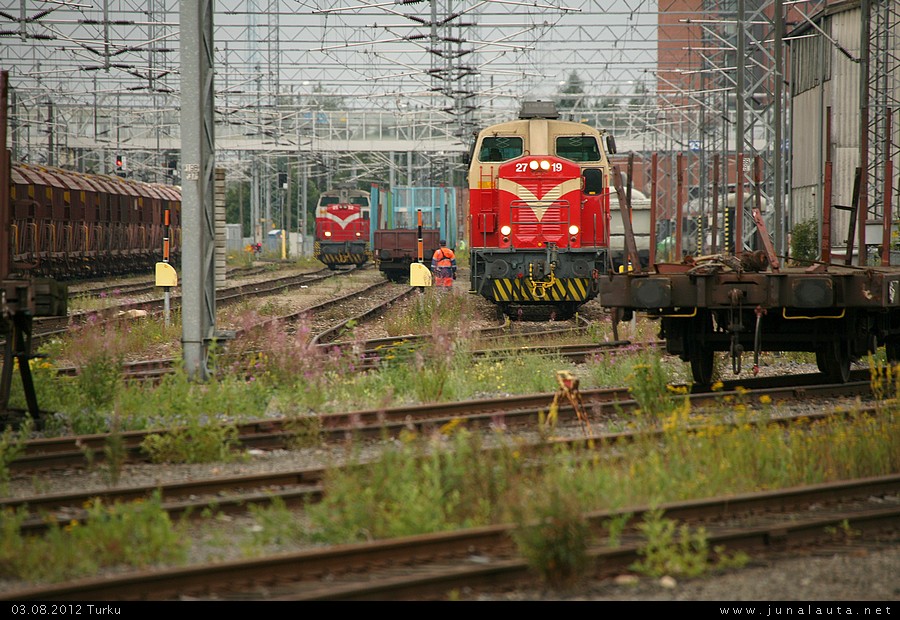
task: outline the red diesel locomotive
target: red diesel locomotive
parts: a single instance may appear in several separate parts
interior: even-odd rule
[[[336,269],[341,266],[361,266],[371,259],[370,240],[370,216],[369,193],[361,190],[340,189],[325,191],[320,195],[316,211],[314,257],[331,269]]]
[[[602,141],[603,133],[589,125],[559,120],[554,110],[545,106],[525,105],[518,120],[491,126],[480,132],[469,168],[469,204],[471,290],[493,302],[508,316],[520,318],[568,318],[582,305],[598,295],[600,276],[609,270],[610,220],[610,165]],[[612,141],[608,139],[608,147],[614,152]]]

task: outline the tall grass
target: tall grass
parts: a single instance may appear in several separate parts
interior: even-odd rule
[[[686,400],[669,386],[687,377],[686,365],[666,359],[655,349],[635,345],[633,350],[604,353],[576,368],[560,358],[532,354],[473,356],[464,318],[472,314],[468,296],[428,290],[410,309],[405,320],[418,331],[427,327],[433,337],[429,346],[386,353],[383,364],[375,370],[362,371],[362,347],[353,341],[329,350],[309,345],[310,325],[270,322],[230,345],[227,351],[213,351],[216,375],[206,383],[196,383],[177,371],[155,384],[127,384],[120,382],[121,363],[138,347],[154,346],[170,334],[160,321],[124,322],[97,329],[84,328],[73,341],[57,342],[52,348],[55,354],[78,364],[82,373],[76,377],[58,377],[51,362],[32,360],[32,367],[42,406],[58,412],[47,421],[47,433],[110,432],[114,420],[117,432],[179,426],[192,430],[183,441],[219,423],[278,416],[302,419],[332,411],[515,394],[556,391],[555,372],[567,368],[580,377],[582,389],[628,384],[640,407],[638,423],[676,429],[684,427],[692,414]],[[816,469],[832,461],[831,471],[846,470],[829,451],[852,452],[859,449],[853,441],[842,442],[823,454],[821,449],[813,450],[808,463],[796,461],[807,444],[798,443],[789,454],[762,455],[758,452],[779,438],[759,434],[756,445],[729,444],[731,431],[723,429],[704,452],[685,447],[683,458],[667,465],[672,475],[685,468],[685,487],[714,490],[749,472],[772,470],[770,475],[789,476],[793,470],[804,470],[804,478],[816,479],[826,475]],[[873,363],[873,385],[883,392],[882,400],[887,408],[897,391],[896,370]],[[202,451],[216,459],[229,455],[233,437],[227,433],[216,439],[222,449],[201,451],[183,458],[194,459]],[[656,448],[631,467],[639,468],[663,462],[665,455]],[[683,440],[691,447],[708,440],[700,433]],[[861,418],[852,424],[885,424],[884,419]],[[620,480],[615,483],[627,489],[640,488],[640,482]],[[744,404],[726,403],[738,415]],[[890,462],[894,455],[887,449],[881,459]],[[880,454],[874,449],[861,464]],[[452,321],[441,312],[449,306]],[[869,434],[890,430],[870,428]],[[610,487],[610,497],[621,496]]]
[[[736,425],[698,431],[682,408],[659,422],[666,428],[662,439],[648,439],[610,448],[583,446],[535,451],[499,432],[489,436],[468,432],[459,419],[430,434],[407,433],[401,442],[387,442],[380,459],[366,462],[351,453],[350,465],[331,468],[325,478],[322,502],[308,506],[305,519],[298,519],[280,503],[250,511],[258,526],[248,529],[245,540],[231,541],[246,555],[256,555],[264,548],[303,542],[336,543],[372,540],[509,522],[516,524],[514,542],[539,576],[553,587],[571,586],[586,569],[587,550],[596,543],[616,546],[628,517],[604,524],[602,529],[590,526],[584,515],[590,510],[611,510],[720,495],[892,473],[900,468],[900,418],[894,405],[875,416],[859,415],[789,428],[767,423],[767,410],[746,408]],[[0,522],[0,577],[33,580],[58,580],[93,574],[105,567],[184,563],[190,542],[180,524],[171,524],[156,496],[148,501],[107,507],[93,501],[85,524],[52,525],[47,534],[36,538],[19,533],[25,513],[4,513]],[[726,549],[709,549],[703,529],[692,530],[666,519],[660,511],[634,526],[647,540],[633,569],[651,575],[669,574],[695,576],[713,568],[740,565],[746,559]]]
[[[325,485],[328,490],[320,503],[307,507],[307,513],[312,524],[311,535],[314,540],[328,542],[364,541],[423,532],[434,532],[464,527],[473,527],[502,520],[508,515],[503,499],[513,484],[525,474],[524,463],[514,450],[507,448],[484,452],[480,435],[448,429],[444,433],[424,441],[412,440],[385,449],[380,459],[365,466],[352,466],[333,470],[326,478]]]
[[[433,288],[425,288],[419,290],[405,312],[393,314],[385,319],[384,328],[390,336],[429,333],[434,330],[453,331],[465,326],[471,313],[469,296],[454,289],[444,290]]]
[[[25,511],[5,511],[0,519],[0,578],[12,578],[33,581],[60,581],[97,573],[101,568],[120,567],[148,568],[160,564],[183,564],[187,559],[189,540],[184,534],[184,523],[173,523],[165,512],[158,493],[146,501],[107,505],[95,500],[86,505],[88,516],[84,523],[74,521],[61,525],[50,519],[48,532],[40,536],[23,536],[20,532],[21,525],[27,515]]]
[[[886,415],[872,416],[858,415],[846,420],[824,421],[786,431],[780,424],[760,424],[748,418],[735,426],[722,426],[715,430],[697,431],[685,421],[673,425],[667,429],[663,443],[652,439],[627,445],[617,445],[615,452],[601,449],[587,457],[578,450],[562,451],[552,460],[542,462],[542,475],[552,482],[552,488],[564,488],[584,501],[584,506],[596,509],[611,509],[631,505],[642,505],[729,493],[740,493],[841,479],[881,475],[897,471],[900,466],[900,417],[893,411]],[[379,485],[373,492],[390,487]],[[395,469],[405,468],[395,462]],[[459,479],[466,478],[461,470]]]
[[[606,542],[584,521],[583,513],[593,510],[618,510],[630,506],[657,506],[663,503],[894,473],[900,468],[900,420],[896,407],[877,416],[859,415],[785,429],[781,424],[769,423],[765,408],[745,411],[734,424],[697,430],[684,406],[673,406],[671,415],[658,420],[664,429],[662,440],[656,436],[624,445],[588,451],[584,447],[560,448],[542,456],[497,435],[498,447],[485,453],[482,436],[448,428],[440,437],[407,435],[404,444],[390,446],[375,465],[334,468],[326,478],[323,503],[308,508],[310,538],[318,542],[339,543],[418,534],[511,521],[519,525],[514,538],[521,552],[545,581],[557,587],[572,585],[585,566],[587,549],[598,541],[615,546],[623,523],[610,523]],[[635,570],[651,575],[672,574],[695,576],[711,568],[741,565],[747,558],[723,548],[709,549],[703,529],[693,531],[658,514],[637,527],[648,540]]]

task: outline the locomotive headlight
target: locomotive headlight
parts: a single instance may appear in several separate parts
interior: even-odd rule
[[[571,225],[568,230],[569,234],[573,236],[578,234],[579,230],[578,226],[576,225]]]
[[[539,166],[538,162],[535,160],[533,160],[529,162],[529,168],[532,170],[537,170]]]
[[[550,168],[550,162],[546,160],[542,160],[540,163],[540,168],[545,171],[548,171]]]
[[[511,231],[511,227],[507,225],[505,225],[500,228],[501,235],[507,236],[510,235]]]
[[[325,237],[331,237],[332,235],[331,231],[325,231],[324,234]]]
[[[355,234],[358,238],[359,236],[360,238],[361,234],[360,232],[356,232]]]

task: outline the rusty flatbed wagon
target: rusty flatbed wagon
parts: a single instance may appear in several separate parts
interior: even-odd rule
[[[882,246],[878,265],[852,265],[845,255],[842,262],[832,262],[830,247],[830,223],[824,218],[820,259],[783,267],[779,262],[758,209],[751,210],[763,249],[701,256],[684,256],[681,262],[651,262],[650,269],[642,269],[635,258],[632,272],[610,273],[601,279],[599,296],[603,306],[612,310],[614,325],[639,311],[660,322],[660,337],[666,341],[666,351],[690,363],[694,382],[703,386],[713,380],[715,352],[728,351],[734,372],[739,374],[744,353],[753,352],[754,371],[758,370],[759,353],[793,351],[814,353],[819,370],[835,382],[848,381],[851,364],[884,346],[888,362],[900,362],[900,266],[891,266],[889,249]],[[626,245],[631,253],[636,252],[631,228],[626,225]]]
[[[650,272],[611,275],[601,281],[600,296],[604,306],[621,310],[620,318],[629,318],[631,312],[639,311],[659,320],[667,352],[690,362],[694,381],[704,385],[712,380],[714,351],[727,351],[731,354],[733,370],[739,372],[743,352],[753,351],[755,366],[761,351],[791,351],[814,352],[819,369],[835,381],[847,381],[851,362],[885,345],[888,361],[900,362],[900,268],[829,266],[818,265],[811,269],[794,267],[762,272],[746,271],[738,267],[740,260],[719,257],[680,264],[659,264]]]

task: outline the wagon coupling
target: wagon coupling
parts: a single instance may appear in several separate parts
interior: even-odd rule
[[[538,264],[538,269],[535,270],[535,263],[529,263],[529,277],[527,282],[535,299],[547,297],[547,290],[552,289],[557,280],[554,274],[555,270],[555,265],[552,261],[549,265],[549,270],[546,276],[549,279],[543,279],[544,277],[542,266]],[[538,271],[537,275],[535,271]],[[541,279],[535,279],[536,277]]]

